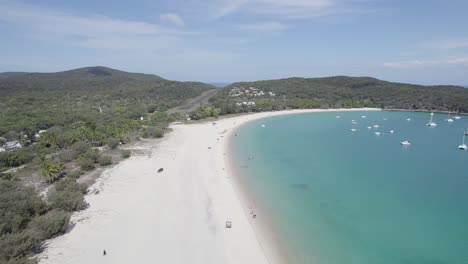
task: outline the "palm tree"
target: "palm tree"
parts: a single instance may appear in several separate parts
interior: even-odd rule
[[[55,164],[45,157],[45,155],[41,155],[39,158],[40,174],[50,183],[54,182],[60,175],[62,172],[64,168],[64,164],[60,162]]]

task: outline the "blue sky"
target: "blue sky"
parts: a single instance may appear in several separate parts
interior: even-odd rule
[[[146,0],[132,1],[110,0],[83,0],[79,1],[47,0],[0,0],[0,71],[30,71],[49,72],[88,66],[101,65],[128,71],[156,74],[168,79],[216,82],[246,81],[297,76],[304,77],[316,77],[337,75],[370,76],[387,80],[425,84],[449,84],[468,85],[468,0],[427,1],[415,0],[246,0]]]

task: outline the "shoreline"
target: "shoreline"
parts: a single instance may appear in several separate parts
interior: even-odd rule
[[[229,169],[230,177],[234,178],[233,186],[240,200],[243,204],[244,211],[254,231],[264,253],[270,264],[277,264],[296,263],[298,257],[293,255],[291,251],[287,249],[287,245],[282,241],[282,237],[277,235],[279,230],[276,227],[275,220],[270,218],[270,213],[263,209],[262,206],[255,197],[256,196],[240,178],[238,174],[242,173],[236,161],[232,148],[235,138],[233,134],[238,133],[243,127],[249,123],[272,117],[288,115],[292,115],[314,113],[332,112],[377,111],[382,111],[382,109],[376,108],[348,108],[344,109],[302,109],[278,111],[254,113],[226,118],[235,120],[236,126],[229,131],[228,139],[225,143],[226,152],[230,154],[225,159],[226,165]],[[254,220],[251,215],[252,209],[257,216]]]
[[[369,108],[357,109],[313,109],[255,113],[196,124],[171,124],[172,131],[161,140],[146,142],[140,147],[152,154],[146,155],[134,156],[103,172],[102,176],[92,185],[86,200],[91,206],[87,209],[73,214],[71,223],[74,227],[69,233],[47,241],[45,251],[38,256],[39,263],[130,263],[195,263],[211,264],[225,263],[268,264],[286,263],[286,257],[275,249],[282,249],[274,235],[274,227],[268,220],[258,216],[253,223],[248,206],[253,196],[238,179],[230,145],[235,132],[251,121],[274,116],[293,114],[325,112],[368,111],[376,111],[381,109]],[[226,221],[231,221],[232,227],[226,228]],[[163,173],[157,173],[158,168],[164,168]],[[107,250],[107,256],[102,255],[103,250]]]

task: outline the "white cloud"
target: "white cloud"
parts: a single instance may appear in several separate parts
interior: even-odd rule
[[[219,18],[229,15],[238,11],[245,5],[250,1],[248,0],[216,0],[212,5],[212,17],[216,19]]]
[[[162,14],[160,15],[160,19],[161,23],[165,24],[174,25],[180,27],[186,26],[183,20],[178,14],[172,13],[165,13],[167,14]]]
[[[257,5],[253,7],[252,11],[256,13],[263,14],[267,14],[287,18],[303,18],[320,14],[326,10],[335,6],[336,2],[332,0],[291,0],[287,1],[275,0],[257,0]]]
[[[420,45],[425,48],[444,49],[453,49],[468,48],[468,39],[448,39],[450,40],[435,41],[425,42]]]
[[[460,58],[447,59],[431,60],[411,60],[407,61],[391,62],[387,62],[383,64],[385,67],[398,68],[411,68],[422,67],[433,66],[454,65],[468,65],[468,57],[464,57]]]
[[[252,31],[265,32],[269,32],[282,31],[286,29],[290,28],[290,26],[286,24],[278,22],[267,22],[263,23],[243,24],[235,25],[235,29]]]
[[[70,44],[92,48],[102,48],[117,49],[126,48],[131,49],[135,48],[135,44],[140,45],[144,45],[150,42],[160,42],[166,39],[172,39],[189,33],[181,30],[172,28],[157,24],[140,21],[126,20],[118,19],[100,15],[84,16],[62,12],[55,10],[40,8],[33,6],[13,3],[0,0],[2,7],[0,10],[0,20],[18,28],[26,30],[33,36],[51,41],[62,41]],[[126,43],[131,45],[123,45]]]
[[[363,1],[359,0],[286,0],[217,0],[213,0],[211,3],[211,8],[215,18],[219,18],[237,13],[256,15],[272,17],[279,19],[303,19],[340,13],[348,13],[361,12],[365,9],[359,8],[359,6],[370,1],[366,0]]]

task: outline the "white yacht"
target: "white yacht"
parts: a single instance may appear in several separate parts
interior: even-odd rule
[[[381,126],[377,125],[373,125],[373,128],[379,128]]]
[[[383,133],[379,132],[375,132],[373,133],[377,136],[379,136]]]
[[[372,127],[370,126],[366,127],[369,129],[372,129]]]
[[[352,132],[356,132],[358,130],[354,128],[350,128],[352,129],[348,129]]]
[[[411,144],[409,141],[405,140],[406,141],[402,141],[401,144],[401,145],[406,146],[412,145]]]
[[[433,121],[434,112],[433,114],[431,111],[430,116],[430,120],[428,124],[427,122],[427,126],[434,127],[438,125],[434,122]]]
[[[453,120],[450,116],[450,112],[448,113],[448,117],[449,118],[445,119],[445,121],[450,123],[455,121],[454,120],[454,118]]]
[[[460,116],[453,116],[453,119],[458,120],[462,119],[461,118]]]
[[[462,144],[458,146],[458,149],[462,150],[466,150],[468,147],[465,143],[466,132],[464,132],[462,142]]]
[[[407,118],[406,121],[411,121],[411,118]]]
[[[393,130],[388,131],[392,134],[396,131]]]
[[[364,115],[362,115],[361,118],[366,118],[366,116]]]

